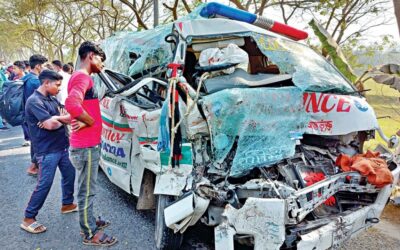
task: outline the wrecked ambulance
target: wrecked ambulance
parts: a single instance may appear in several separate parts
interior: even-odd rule
[[[213,3],[202,6],[187,17],[152,30],[137,32],[121,32],[103,41],[102,45],[109,59],[106,63],[107,69],[99,75],[104,91],[101,106],[103,126],[100,166],[112,182],[127,192],[138,197],[137,209],[155,209],[155,242],[158,249],[179,249],[185,229],[197,223],[202,223],[214,229],[215,249],[234,249],[234,241],[248,245],[254,245],[254,249],[319,249],[338,248],[345,240],[378,222],[393,185],[389,183],[377,183],[356,171],[345,171],[335,163],[340,155],[351,157],[362,153],[364,142],[374,137],[376,131],[381,132],[373,109],[344,76],[325,59],[303,43],[296,41],[306,37],[303,32],[280,24],[265,18]],[[384,161],[394,183],[398,180],[400,170],[390,153],[382,148],[380,158]]]

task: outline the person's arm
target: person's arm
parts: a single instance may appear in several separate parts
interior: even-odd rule
[[[55,130],[63,126],[63,123],[59,121],[60,116],[53,116],[48,119],[42,122],[39,122],[37,125],[41,128],[48,130]]]
[[[84,98],[86,92],[89,87],[90,83],[86,76],[82,75],[73,79],[73,82],[70,82],[71,86],[68,96],[65,101],[65,107],[68,112],[71,116],[73,129],[74,129],[74,124],[79,124],[80,129],[84,126],[91,126],[94,124],[95,120],[84,110],[82,106]],[[77,120],[76,122],[73,120]]]
[[[62,126],[58,126],[58,123],[61,123],[61,125],[68,124],[72,123],[71,122],[71,118],[69,114],[67,115],[53,116],[49,119],[43,122],[39,122],[37,125],[41,128],[47,129],[48,130],[52,130],[57,129]]]
[[[73,119],[75,119],[86,124],[88,126],[92,126],[94,123],[95,121],[84,109],[80,116],[78,116]]]
[[[57,119],[60,122],[64,124],[70,124],[71,122],[71,116],[67,111],[65,108],[65,106],[60,103],[57,98],[53,96],[54,97],[51,97],[53,101],[57,103],[58,108],[57,108],[59,112],[59,115]]]
[[[71,123],[71,119],[70,115],[65,115],[63,116],[59,116],[57,119],[58,121],[64,124],[69,124]]]
[[[28,114],[29,113],[36,117],[36,118],[39,122],[37,124],[40,128],[48,130],[55,130],[59,128],[64,125],[58,120],[61,116],[51,116],[50,114],[43,104],[44,103],[36,102],[30,102],[27,106],[28,110]]]

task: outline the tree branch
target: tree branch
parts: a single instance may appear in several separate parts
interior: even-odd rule
[[[120,1],[132,10],[135,14],[139,27],[143,27],[144,29],[148,29],[147,25],[144,23],[142,18],[135,6],[130,2],[127,0],[120,0]]]

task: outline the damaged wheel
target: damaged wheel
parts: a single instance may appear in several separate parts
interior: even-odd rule
[[[174,197],[166,195],[158,195],[157,200],[156,212],[155,225],[155,237],[156,245],[157,249],[164,249],[166,250],[179,249],[182,243],[183,235],[179,232],[175,234],[171,229],[166,226],[165,222],[164,213],[164,209],[170,204],[174,201]]]

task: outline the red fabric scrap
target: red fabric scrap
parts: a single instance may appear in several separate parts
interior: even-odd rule
[[[305,177],[304,179],[306,182],[306,186],[310,186],[316,183],[325,179],[325,175],[321,172],[307,172]],[[334,196],[330,196],[324,203],[324,204],[330,206],[334,206],[336,203],[335,197]],[[318,195],[321,196],[320,192]]]

